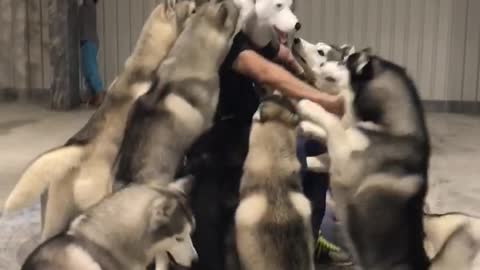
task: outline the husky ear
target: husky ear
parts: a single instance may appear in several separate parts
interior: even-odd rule
[[[354,53],[355,53],[355,47],[353,45],[345,44],[340,47],[343,55],[343,58],[345,58]]]
[[[362,73],[362,70],[367,66],[370,61],[371,49],[369,48],[367,48],[361,51],[358,59],[357,62],[356,72],[358,73]]]
[[[193,187],[194,177],[193,175],[188,175],[186,176],[181,178],[177,180],[170,184],[169,184],[168,188],[175,191],[179,191],[186,194],[187,195],[189,195]]]
[[[175,211],[177,204],[176,200],[167,198],[163,196],[156,199],[152,202],[151,210],[150,223],[150,228],[155,231],[158,227],[168,223],[171,219],[171,217]]]
[[[366,48],[354,54],[347,58],[347,65],[349,66],[350,72],[351,72],[356,75],[366,75],[366,70],[368,70],[368,67],[371,61],[371,50],[370,48]]]

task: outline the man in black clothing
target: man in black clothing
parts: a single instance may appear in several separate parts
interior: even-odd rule
[[[248,143],[251,119],[259,104],[259,97],[255,89],[255,82],[279,90],[282,94],[295,98],[307,98],[323,106],[328,110],[335,113],[341,113],[343,109],[343,99],[322,93],[298,79],[289,72],[272,61],[281,62],[294,70],[297,66],[289,50],[278,42],[273,41],[264,48],[256,48],[250,41],[246,35],[241,32],[235,36],[232,47],[220,69],[220,97],[213,127],[196,142],[187,155],[184,173],[191,173],[195,175],[196,179],[192,194],[192,205],[197,223],[194,239],[195,245],[199,254],[199,263],[193,269],[212,270],[225,270],[225,250],[231,250],[234,246],[226,247],[226,236],[232,233],[234,212],[238,202],[238,191],[243,165],[248,149]]]

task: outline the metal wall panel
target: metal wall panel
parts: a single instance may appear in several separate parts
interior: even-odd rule
[[[480,30],[480,17],[477,13],[480,8],[480,0],[299,0],[295,2],[296,12],[305,26],[299,35],[311,41],[323,41],[337,44],[350,43],[359,48],[372,47],[376,53],[401,65],[405,66],[416,82],[423,99],[427,100],[480,101]]]
[[[323,41],[339,44],[350,43],[359,48],[370,46],[382,56],[405,66],[416,82],[423,98],[427,100],[480,101],[480,17],[476,13],[480,8],[480,0],[296,0],[295,10],[303,25],[300,35],[310,41]],[[49,88],[53,75],[51,71],[49,55],[47,0],[0,0],[0,22],[2,29],[0,33],[0,88]],[[106,86],[110,83],[121,68],[134,46],[145,20],[153,8],[164,0],[102,0],[98,6],[98,25],[100,44],[98,57],[101,75]]]
[[[479,15],[480,7],[480,0],[469,0],[467,7],[467,17],[466,15],[467,25],[466,38],[464,72],[464,85],[462,93],[462,100],[474,100],[477,98],[478,80],[478,74],[480,49],[480,19]]]
[[[164,0],[104,0],[99,2],[98,19],[97,21],[101,46],[99,53],[100,72],[106,87],[112,82],[116,75],[122,68],[124,64],[134,47],[145,21],[148,17],[153,9]]]

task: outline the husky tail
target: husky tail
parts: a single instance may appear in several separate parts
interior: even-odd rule
[[[424,218],[424,225],[426,236],[425,247],[430,258],[433,258],[430,270],[465,269],[472,269],[474,261],[480,251],[480,230],[478,229],[479,219],[477,217],[457,212],[441,214],[431,214],[425,213]]]
[[[472,268],[475,257],[478,254],[480,247],[468,229],[468,226],[463,226],[459,227],[452,233],[436,256],[433,258],[430,270],[440,270],[463,269],[467,270]]]
[[[33,203],[34,200],[40,197],[41,193],[47,189],[50,183],[64,179],[80,163],[84,148],[80,146],[71,145],[69,146],[57,148],[41,155],[25,170],[15,187],[8,197],[4,206],[4,214],[21,209]]]

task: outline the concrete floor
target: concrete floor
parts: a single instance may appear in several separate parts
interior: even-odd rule
[[[431,188],[427,200],[433,212],[463,211],[480,217],[480,117],[451,114],[428,114],[428,124],[432,140],[433,154],[431,161],[430,184]],[[0,167],[0,205],[3,205],[4,201],[16,182],[23,169],[34,157],[46,150],[63,143],[86,122],[92,111],[83,109],[67,112],[55,112],[37,105],[10,103],[0,103]],[[2,230],[0,221],[0,253],[8,244],[9,239],[2,239]],[[2,265],[2,253],[0,256],[0,269],[9,269],[7,265]],[[26,216],[38,213],[38,209],[33,209],[32,212],[27,212]],[[18,241],[15,237],[10,236],[11,241]],[[14,229],[17,223],[9,223]],[[23,219],[19,218],[18,224],[22,224]]]

